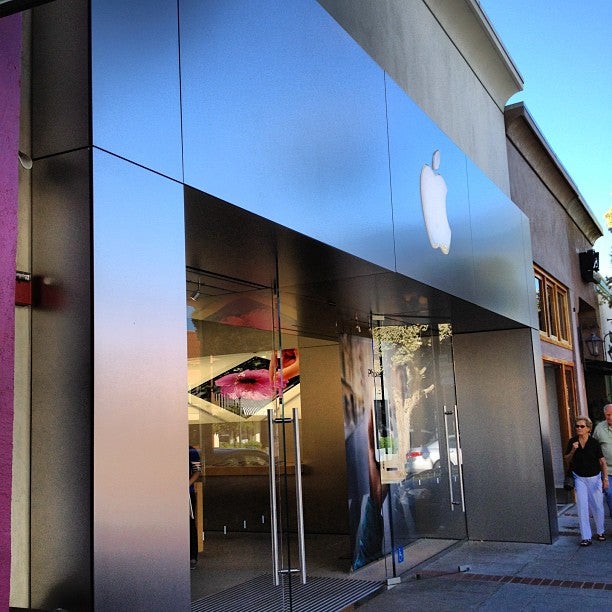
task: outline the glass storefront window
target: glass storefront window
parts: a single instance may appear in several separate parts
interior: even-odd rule
[[[353,456],[357,451],[352,444],[361,429],[368,429],[369,487],[362,490],[367,502],[354,519],[353,569],[358,569],[384,555],[396,555],[397,551],[423,538],[458,539],[465,537],[466,532],[461,471],[462,461],[456,412],[455,387],[452,352],[452,329],[450,324],[412,324],[390,317],[374,317],[372,329],[372,365],[368,381],[361,378],[350,363],[360,352],[360,338],[344,337],[346,388],[351,390],[345,405],[352,407],[350,435],[347,439],[347,456]],[[364,486],[357,481],[350,488]],[[365,408],[355,412],[356,406]],[[371,384],[373,391],[366,391]]]

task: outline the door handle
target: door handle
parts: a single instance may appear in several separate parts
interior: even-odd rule
[[[270,491],[271,530],[272,562],[273,580],[275,586],[279,586],[280,582],[279,577],[279,554],[278,531],[278,518],[277,509],[276,486],[275,454],[274,450],[274,420],[273,409],[268,409],[268,425],[269,447],[269,469]]]
[[[455,432],[456,442],[457,462],[459,474],[460,487],[461,497],[461,501],[462,511],[465,512],[465,505],[464,486],[463,479],[462,456],[462,451],[460,442],[459,425],[458,418],[457,405],[454,405],[454,412]]]
[[[295,448],[296,498],[298,529],[299,570],[300,569],[302,584],[306,584],[306,571],[305,544],[303,510],[302,480],[301,465],[300,432],[298,414],[298,409],[294,407],[292,411],[293,413],[294,435]]]
[[[452,465],[450,455],[450,449],[448,429],[447,422],[447,417],[453,413],[447,410],[445,405],[443,410],[444,416],[443,420],[444,426],[445,443],[446,451],[446,455],[448,474],[448,481],[450,502],[451,510],[454,511],[454,506],[457,505],[454,498],[454,494],[452,480]]]
[[[274,409],[268,409],[268,432],[270,443],[269,477],[270,483],[271,532],[273,577],[274,585],[277,586],[281,583],[279,577],[280,573],[296,571],[300,573],[302,584],[306,584],[306,571],[305,540],[303,510],[303,499],[301,465],[301,449],[298,413],[297,408],[293,408],[293,420],[295,449],[296,479],[296,497],[297,515],[299,570],[281,570],[279,558],[278,524],[278,512],[276,492],[276,471],[274,459]]]

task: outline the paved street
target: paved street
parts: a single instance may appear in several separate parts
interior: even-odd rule
[[[359,612],[387,610],[399,611],[418,610],[524,610],[612,610],[612,519],[606,517],[606,529],[609,539],[604,542],[593,541],[591,546],[583,548],[578,546],[580,539],[575,506],[559,507],[560,537],[553,545],[467,541],[407,573],[400,584],[358,606]],[[470,570],[458,572],[459,566],[467,566]]]

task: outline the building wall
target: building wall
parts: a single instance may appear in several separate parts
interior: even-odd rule
[[[599,298],[592,283],[585,283],[580,276],[579,253],[589,250],[602,234],[602,230],[589,208],[522,103],[516,103],[506,108],[506,122],[508,138],[508,155],[512,198],[530,219],[534,263],[568,289],[571,347],[545,340],[539,341],[542,355],[546,361],[547,376],[542,388],[547,385],[550,420],[556,424],[552,435],[552,450],[557,488],[561,488],[563,477],[563,447],[571,434],[571,423],[574,407],[573,398],[564,396],[571,391],[565,384],[565,365],[572,366],[577,402],[575,408],[578,413],[589,414],[589,400],[601,401],[604,380],[600,372],[589,379],[583,367],[583,336],[590,334],[592,326],[597,327],[598,305]]]
[[[581,304],[586,303],[596,311],[598,307],[598,297],[593,284],[584,282],[580,276],[579,253],[592,248],[597,229],[595,221],[588,222],[588,213],[576,220],[568,213],[566,201],[571,197],[571,188],[559,170],[551,161],[549,153],[542,143],[535,141],[533,131],[513,131],[508,143],[508,156],[513,200],[529,218],[534,262],[549,274],[568,288],[573,349],[542,341],[542,353],[545,357],[581,365],[582,340],[579,332]],[[587,412],[587,405],[583,372],[581,367],[575,367],[578,396],[579,412]]]
[[[138,609],[188,608],[187,534],[181,519],[186,501],[180,479],[187,433],[184,417],[184,303],[174,299],[184,295],[184,231],[182,215],[182,175],[175,21],[167,21],[158,57],[133,46],[137,41],[156,42],[156,36],[109,38],[115,48],[125,43],[127,52],[114,57],[128,78],[115,89],[100,90],[104,70],[116,77],[115,66],[93,42],[93,58],[102,62],[89,83],[88,7],[75,0],[58,0],[36,10],[33,28],[36,43],[33,127],[34,185],[33,272],[45,280],[43,301],[33,314],[32,461],[32,541],[47,543],[32,550],[32,606],[86,609],[92,596],[98,609],[118,609],[129,600]],[[500,87],[494,83],[487,91],[424,3],[380,3],[370,0],[353,13],[354,4],[326,3],[344,25],[368,48],[411,95],[415,97],[502,189],[508,191]],[[156,33],[156,23],[142,10],[137,20],[123,20],[118,25]],[[100,24],[118,18],[112,9],[131,5],[95,3]],[[526,300],[525,262],[519,257],[516,295]],[[498,267],[482,271],[489,291],[501,280]],[[165,84],[160,69],[169,70],[171,87],[162,104],[157,96]],[[523,216],[511,209],[518,235],[527,235]],[[175,2],[159,2],[155,7],[174,12]],[[535,406],[535,392],[530,388],[527,406]],[[536,511],[547,512],[540,495]],[[479,170],[463,157],[463,167]],[[393,39],[392,50],[379,42]],[[155,517],[141,510],[156,507]],[[487,406],[492,397],[476,398]],[[151,261],[155,266],[154,282],[150,277]],[[94,122],[90,118],[92,86]],[[368,35],[368,22],[378,24]],[[132,121],[140,111],[142,123]],[[420,67],[432,64],[432,72]]]
[[[461,443],[464,460],[464,481],[469,539],[550,543],[556,536],[555,504],[552,466],[549,443],[549,428],[543,381],[544,375],[536,332],[528,330],[456,335],[453,340]],[[535,388],[530,383],[536,377],[542,385]]]
[[[504,147],[505,135],[503,108],[508,98],[522,88],[520,76],[487,35],[481,22],[482,12],[474,2],[461,0],[454,2],[405,2],[401,0],[366,0],[356,3],[350,0],[318,0],[324,7],[404,90],[483,171],[501,189],[509,195],[508,167]]]
[[[31,393],[31,306],[16,306],[15,311],[15,371],[13,441],[13,477],[11,519],[11,593],[10,602],[12,606],[25,607],[29,606],[30,479]],[[27,272],[31,270],[31,172],[19,164],[19,196],[16,270]],[[31,22],[29,12],[22,15],[22,56],[20,134],[20,150],[30,156],[30,78]]]
[[[534,262],[572,290],[576,297],[591,303],[596,302],[593,285],[584,283],[580,276],[578,253],[592,248],[592,243],[571,218],[550,189],[514,144],[509,143],[508,148],[509,171],[512,178],[512,197],[517,206],[528,216],[530,223]]]
[[[31,433],[30,416],[30,352],[31,340],[30,327],[31,321],[29,308],[24,307],[16,308],[15,319],[15,408],[13,426],[13,464],[11,522],[11,606],[27,607],[29,602],[30,528],[30,437]]]
[[[93,414],[92,451],[93,494],[91,520],[93,524],[92,544],[94,603],[95,610],[183,610],[189,608],[188,531],[188,431],[186,413],[187,356],[185,318],[185,240],[183,186],[97,149],[93,158],[93,188],[92,251],[95,273],[93,281],[93,398],[90,409]]]
[[[91,476],[91,441],[92,429],[91,398],[92,390],[90,244],[86,237],[90,232],[88,207],[82,205],[90,199],[89,156],[87,150],[60,154],[36,162],[33,169],[33,249],[32,270],[41,280],[41,293],[36,307],[32,309],[32,367],[31,488],[31,606],[37,608],[72,607],[79,610],[88,609],[91,583],[91,503],[93,488]]]
[[[11,559],[11,500],[14,394],[14,373],[15,311],[14,307],[18,209],[18,167],[17,154],[19,143],[21,46],[21,15],[14,15],[0,20],[0,107],[0,209],[0,428],[0,609],[8,607]]]
[[[381,69],[315,2],[296,3],[293,13],[278,12],[275,0],[249,5],[249,13],[237,22],[232,5],[222,4],[213,6],[216,29],[213,41],[199,36],[212,16],[196,3],[181,4],[181,103],[184,155],[184,180],[189,185],[342,250],[526,324],[533,324],[527,296],[527,267],[532,264],[523,244],[523,215],[482,172]],[[132,104],[126,105],[124,117],[104,103],[116,91],[131,88],[131,74],[122,59],[139,38],[136,30],[126,38],[124,54],[112,55],[129,10],[124,8],[122,18],[110,23],[94,15],[94,111],[94,137],[97,145],[125,156],[137,153],[140,164],[162,156],[150,148],[134,146],[144,118],[132,116]],[[448,258],[431,248],[425,232],[419,190],[419,174],[437,149],[442,157],[441,174],[448,187],[448,209],[454,245]],[[170,85],[162,93],[171,123],[178,113],[177,79],[170,78]],[[139,74],[154,74],[147,47],[141,45],[135,63]],[[486,124],[478,114],[460,113],[465,128],[478,134]],[[475,86],[472,72],[456,72],[457,86],[469,91]],[[170,157],[177,158],[176,143],[171,139],[165,153],[163,172],[172,173]],[[142,77],[141,95],[152,98],[155,79]],[[150,130],[161,134],[168,126],[153,125]],[[493,139],[505,152],[505,139]],[[166,61],[160,71],[164,78],[169,70]],[[272,39],[266,33],[268,28],[276,33]]]
[[[30,519],[31,523],[30,606],[36,608],[62,607],[83,610],[91,608],[92,469],[91,452],[92,420],[92,351],[91,226],[91,154],[87,147],[88,60],[82,50],[88,43],[86,6],[79,2],[52,3],[34,9],[32,15],[32,69],[32,173],[31,270],[40,289],[32,313],[31,362],[32,366],[31,413]]]

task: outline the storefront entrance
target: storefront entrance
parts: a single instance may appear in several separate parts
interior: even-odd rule
[[[191,572],[194,607],[201,601],[227,606],[227,596],[244,597],[243,588],[265,591],[285,605],[295,597],[311,597],[313,588],[320,602],[346,588],[349,604],[376,590],[422,560],[466,537],[457,408],[455,398],[451,324],[443,316],[447,297],[431,289],[417,294],[417,284],[196,192],[186,192],[187,245],[186,298],[187,315],[189,444],[200,452],[202,473],[195,513],[203,539],[196,569]],[[393,314],[400,298],[406,313]]]
[[[261,286],[248,281],[190,268],[187,272],[188,419],[190,451],[198,450],[203,475],[196,485],[194,509],[199,545],[198,563],[192,574],[192,594],[194,605],[215,606],[224,609],[237,598],[252,600],[254,591],[276,609],[292,609],[292,600],[318,609],[331,596],[348,605],[380,588],[386,575],[378,571],[375,579],[349,580],[351,565],[346,506],[346,462],[344,456],[343,421],[339,367],[339,342],[324,338],[313,338],[290,332],[295,310],[284,306],[277,288]]]

